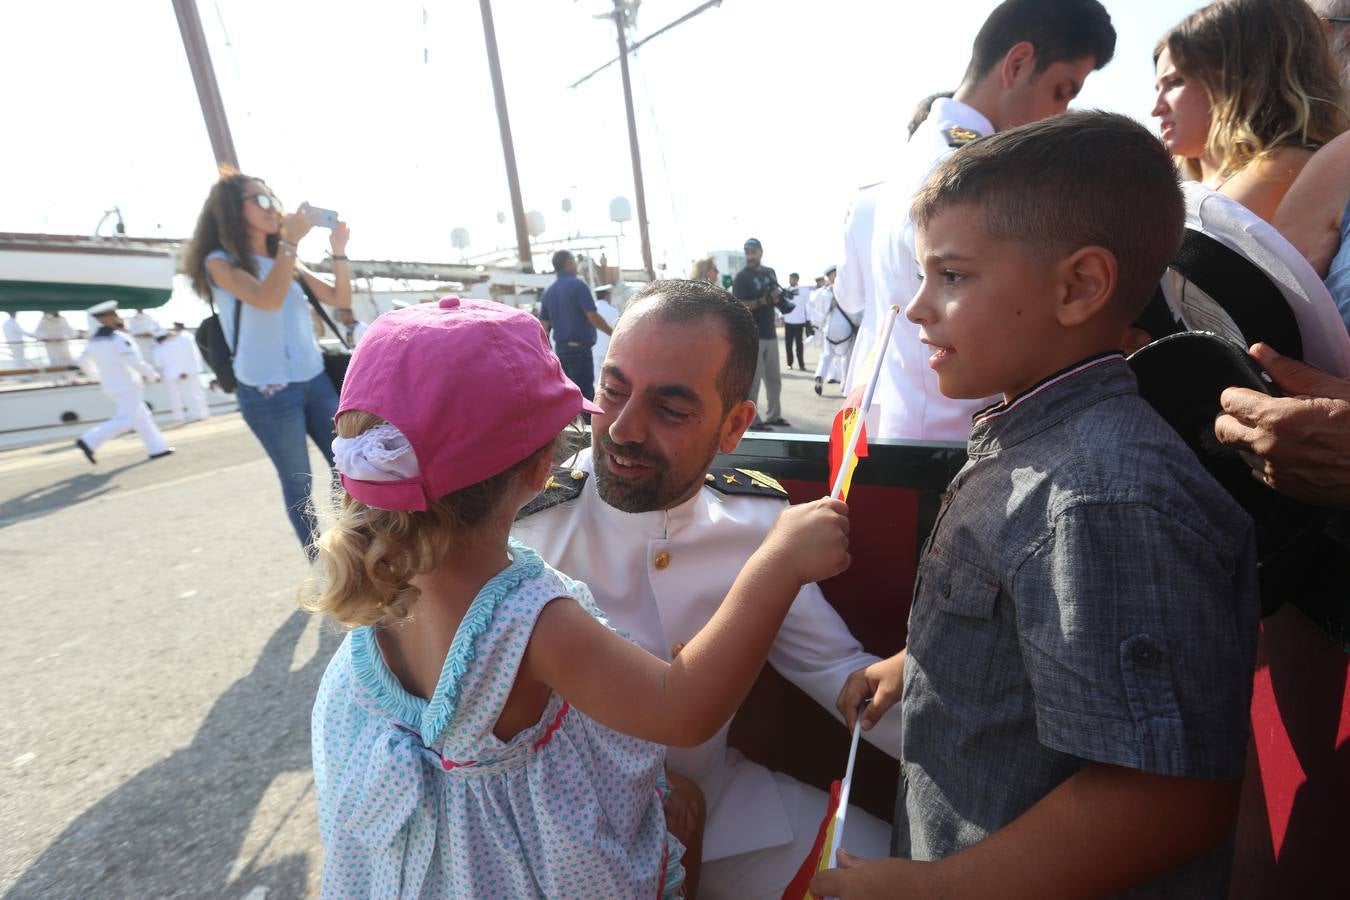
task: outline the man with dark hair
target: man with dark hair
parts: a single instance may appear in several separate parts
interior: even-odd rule
[[[800,273],[792,272],[789,276],[789,285],[785,293],[789,301],[794,304],[793,309],[783,314],[784,339],[788,369],[792,369],[794,362],[794,348],[797,365],[802,371],[806,370],[804,355],[804,335],[808,320],[809,305],[807,301],[809,297],[810,291],[800,286]]]
[[[552,262],[557,279],[541,296],[540,320],[546,333],[552,333],[556,353],[568,378],[575,383],[587,399],[594,399],[595,378],[592,348],[596,341],[597,330],[609,336],[613,330],[598,311],[589,287],[577,275],[577,262],[569,250],[558,250],[553,254]]]
[[[753,315],[759,337],[759,357],[748,396],[750,400],[757,403],[761,382],[765,386],[766,403],[763,415],[757,417],[750,427],[754,429],[766,429],[772,426],[791,427],[781,414],[781,373],[777,353],[777,336],[775,326],[775,307],[782,297],[782,292],[773,269],[762,265],[763,247],[757,238],[748,238],[744,245],[746,264],[735,276],[731,292]]]
[[[692,636],[711,619],[746,558],[763,539],[786,503],[786,493],[770,478],[754,471],[712,467],[716,453],[733,451],[754,416],[754,404],[746,398],[758,355],[759,339],[752,315],[723,289],[703,282],[670,280],[653,282],[632,298],[616,328],[601,374],[598,401],[606,412],[592,417],[592,448],[581,452],[572,468],[557,471],[543,494],[523,510],[513,534],[554,566],[586,582],[612,625],[658,657],[672,660]],[[668,769],[697,783],[708,805],[699,897],[744,900],[779,897],[809,852],[828,800],[823,792],[751,762],[728,747],[726,729],[696,748],[669,749]],[[800,593],[776,639],[768,661],[781,673],[829,711],[849,672],[873,663],[814,584]],[[854,807],[848,815],[848,838],[884,854],[890,827]],[[867,738],[894,755],[900,736],[889,716]]]
[[[965,76],[952,98],[934,98],[929,114],[900,151],[895,172],[876,193],[871,215],[851,217],[845,242],[872,248],[858,263],[872,269],[868,294],[852,291],[839,294],[840,305],[851,315],[863,311],[879,334],[892,305],[905,306],[920,287],[915,261],[914,229],[908,215],[913,196],[936,165],[977,138],[1064,112],[1091,72],[1106,65],[1114,55],[1115,33],[1105,8],[1096,0],[1006,0],[991,13],[976,37]],[[899,317],[889,347],[875,349],[886,354],[874,396],[880,412],[877,437],[965,442],[970,430],[970,416],[989,402],[987,398],[951,400],[941,394],[914,325]],[[839,280],[855,284],[861,279],[847,257]]]

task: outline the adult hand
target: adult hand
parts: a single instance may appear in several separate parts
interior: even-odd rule
[[[1280,493],[1318,505],[1350,508],[1350,382],[1283,356],[1260,342],[1252,347],[1249,353],[1265,368],[1289,397],[1273,398],[1249,389],[1229,388],[1220,396],[1223,413],[1215,422],[1215,434],[1220,442],[1237,448],[1251,466],[1255,476]]]
[[[851,855],[841,848],[837,857],[839,867],[817,873],[810,882],[810,891],[814,897],[833,897],[842,900],[891,900],[895,898],[932,896],[934,892],[928,882],[932,864],[896,858],[868,861]]]
[[[873,700],[863,712],[863,730],[870,730],[888,709],[901,698],[905,652],[902,650],[893,657],[879,661],[856,671],[849,675],[837,699],[836,705],[850,731],[852,730],[859,706],[863,699],[870,696]]]
[[[346,249],[350,234],[347,223],[343,220],[339,220],[337,224],[332,230],[330,234],[330,247],[331,251],[334,256],[342,256],[346,254]]]
[[[296,245],[314,226],[308,203],[304,201],[297,210],[284,216],[282,222],[280,236],[283,240]]]
[[[187,373],[183,373],[178,376],[179,380],[186,380],[190,377]]]

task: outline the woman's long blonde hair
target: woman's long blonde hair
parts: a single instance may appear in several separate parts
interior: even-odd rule
[[[544,455],[554,452],[556,439],[500,473],[428,503],[426,511],[406,512],[384,510],[365,505],[339,489],[335,523],[318,538],[320,571],[300,604],[310,612],[329,613],[346,627],[391,623],[408,617],[420,593],[411,580],[434,569],[444,558],[454,542],[465,538],[497,510],[517,476]],[[349,439],[383,423],[383,419],[365,411],[349,410],[337,418],[337,435]]]
[[[1347,105],[1335,63],[1317,17],[1304,0],[1216,0],[1183,20],[1163,37],[1154,51],[1154,63],[1165,49],[1180,73],[1202,85],[1212,104],[1206,150],[1219,164],[1219,173],[1228,178],[1253,161],[1277,150],[1292,147],[1316,150],[1348,128]],[[1180,162],[1187,176],[1201,178],[1199,160],[1188,158]]]

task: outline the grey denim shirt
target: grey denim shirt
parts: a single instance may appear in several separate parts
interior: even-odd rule
[[[1238,780],[1243,777],[1259,609],[1254,531],[1250,518],[1207,473],[1177,435],[1138,394],[1135,378],[1123,357],[1094,357],[975,417],[966,466],[955,476],[924,550],[914,592],[904,677],[900,798],[897,804],[897,853],[919,860],[941,859],[981,840],[1017,818],[1090,761],[1172,776]],[[1226,897],[1232,844],[1132,892],[1128,896]]]

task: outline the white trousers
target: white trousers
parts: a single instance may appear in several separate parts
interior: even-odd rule
[[[827,342],[820,358],[816,372],[815,377],[825,379],[832,379],[842,382],[846,376],[854,341],[850,340],[843,344],[831,344]]]
[[[794,834],[793,841],[778,846],[706,862],[702,866],[699,896],[711,900],[778,900],[810,852],[828,805],[828,794],[781,773],[773,772],[773,776]],[[855,806],[850,806],[846,818],[842,846],[853,855],[869,859],[882,858],[889,854],[891,826]]]
[[[148,453],[152,455],[164,452],[169,448],[168,442],[153,421],[145,404],[142,390],[134,389],[106,395],[114,402],[116,409],[113,417],[85,432],[80,438],[93,451],[105,442],[134,428],[144,444]]]
[[[186,378],[165,378],[164,382],[169,396],[172,415],[175,421],[183,422],[185,405],[189,417],[194,420],[203,419],[210,415],[205,392],[198,377],[190,375]]]

